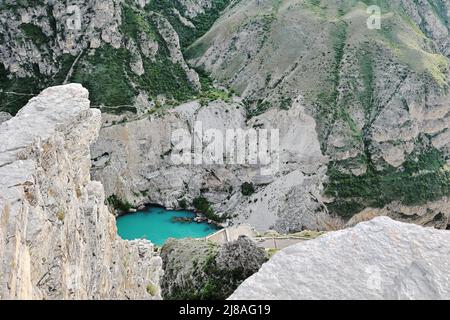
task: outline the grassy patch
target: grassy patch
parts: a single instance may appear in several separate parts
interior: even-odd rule
[[[430,201],[439,199],[450,193],[450,174],[443,156],[438,150],[431,148],[425,150],[418,150],[409,157],[402,167],[398,169],[388,166],[382,171],[376,171],[370,167],[364,175],[356,176],[342,173],[335,168],[335,163],[330,165],[328,172],[330,179],[325,191],[326,195],[336,197],[336,201],[328,206],[331,210],[345,217],[349,217],[367,207],[373,207],[380,208],[393,201],[398,201],[406,205],[420,205]]]
[[[192,87],[183,69],[177,64],[173,64],[168,58],[169,54],[160,54],[155,62],[144,61],[144,65],[145,73],[138,79],[136,79],[139,88],[143,89],[148,92],[151,96],[155,96],[159,94],[163,94],[170,98],[174,99],[180,102],[188,101],[198,94]]]
[[[8,72],[5,70],[4,65],[0,62],[0,111],[5,111],[13,115],[15,115],[19,109],[25,105],[34,95],[38,94],[45,85],[45,81],[37,77],[31,77],[19,78],[13,75],[8,76]],[[37,73],[38,66],[34,65]],[[13,92],[16,94],[10,93],[6,92]]]
[[[202,89],[199,95],[201,105],[205,105],[212,101],[221,100],[228,103],[231,102],[232,93],[221,89],[218,89],[214,86],[212,81],[208,74],[202,70],[198,69],[196,71],[199,76]]]
[[[110,106],[131,105],[136,92],[129,81],[127,73],[129,69],[130,54],[125,48],[116,49],[109,45],[105,45],[95,50],[95,55],[89,56],[85,56],[84,62],[75,68],[72,81],[81,83],[90,91],[90,98],[92,105],[96,106],[103,105]]]
[[[344,54],[347,35],[347,24],[341,21],[337,21],[334,28],[330,33],[330,37],[334,54],[333,62],[321,91],[317,95],[315,99],[315,103],[317,106],[317,122],[323,129],[319,129],[320,135],[324,134],[322,130],[326,131],[333,126],[332,125],[338,117],[344,113],[339,109],[338,102],[339,93],[338,89],[340,82],[340,76],[341,64]],[[320,139],[324,141],[326,139]]]
[[[124,34],[133,39],[138,40],[140,33],[144,33],[150,36],[151,39],[156,39],[156,33],[154,28],[151,23],[147,20],[148,18],[143,13],[139,12],[128,6],[122,6],[122,23],[120,29]]]

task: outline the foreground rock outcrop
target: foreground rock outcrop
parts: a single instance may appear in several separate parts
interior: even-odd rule
[[[161,288],[164,299],[225,299],[247,278],[258,271],[267,258],[264,250],[255,246],[251,240],[245,237],[241,237],[237,240],[220,246],[214,243],[190,239],[177,240],[171,239],[164,245],[161,251],[164,267],[164,275],[161,281]]]
[[[450,267],[450,231],[437,230],[394,221],[386,217],[379,217],[367,222],[361,223],[352,228],[326,234],[316,239],[289,247],[279,252],[255,274],[244,282],[229,299],[437,299],[450,299],[450,280],[448,271]]]
[[[101,121],[100,110],[90,109],[87,90],[76,84],[47,89],[31,101],[13,119],[0,124],[0,299],[127,299],[158,298],[161,261],[153,252],[153,245],[146,241],[129,242],[121,240],[117,235],[114,216],[106,208],[103,185],[90,179],[90,144],[97,138]]]

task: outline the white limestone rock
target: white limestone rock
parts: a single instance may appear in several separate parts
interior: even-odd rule
[[[263,265],[259,272],[249,278],[231,295],[230,299],[258,300],[263,299],[430,299],[450,299],[450,279],[448,271],[450,267],[450,248],[447,244],[450,240],[450,231],[438,230],[395,221],[385,217],[378,217],[368,222],[361,223],[352,228],[326,234],[313,240],[294,245],[275,254],[270,261]]]
[[[0,125],[0,299],[150,299],[160,298],[159,281],[161,270],[161,259],[153,253],[153,245],[146,241],[123,241],[117,235],[115,219],[106,206],[103,185],[90,179],[90,144],[97,138],[101,121],[100,110],[90,109],[87,90],[77,83],[47,89],[28,103],[15,117]],[[156,290],[146,290],[149,285]]]

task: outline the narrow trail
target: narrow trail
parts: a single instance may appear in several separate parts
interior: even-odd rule
[[[84,52],[84,50],[81,50],[81,51],[76,58],[72,64],[68,72],[64,81],[63,80],[63,85],[68,84],[69,79],[72,77],[73,72],[74,68],[78,62],[80,58]]]

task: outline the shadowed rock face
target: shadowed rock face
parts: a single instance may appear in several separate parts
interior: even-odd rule
[[[171,239],[162,247],[161,256],[163,260],[164,275],[161,281],[162,294],[164,299],[226,299],[240,283],[256,272],[267,259],[264,250],[256,247],[250,239],[242,237],[237,240],[221,246],[208,242],[190,239],[178,240]]]
[[[161,259],[154,255],[152,243],[145,241],[123,241],[117,235],[114,217],[105,205],[105,197],[102,183],[90,180],[90,144],[97,138],[101,120],[100,111],[89,107],[88,91],[78,84],[49,88],[33,99],[12,119],[0,125],[0,299],[146,299],[159,298],[159,277],[161,270]]]
[[[450,283],[447,270],[450,266],[450,249],[446,244],[450,239],[450,232],[398,222],[386,217],[379,217],[367,222],[361,223],[352,228],[326,234],[312,240],[289,247],[275,254],[258,272],[248,279],[231,295],[230,299],[349,299],[450,299]]]

